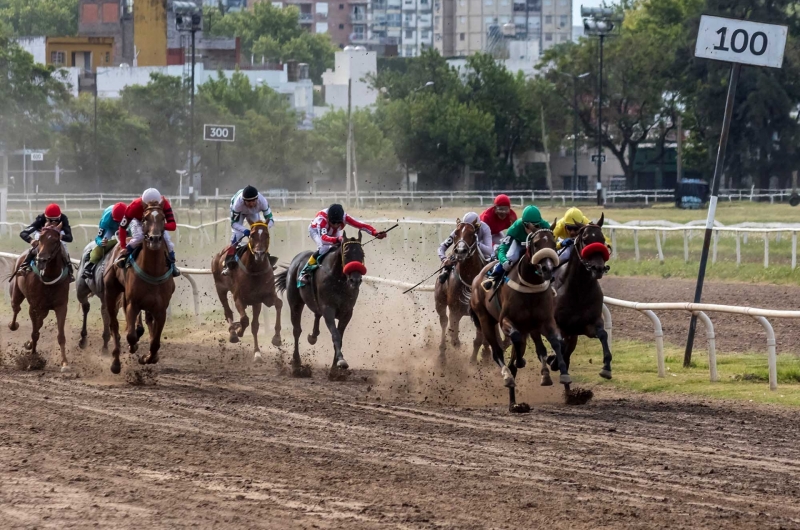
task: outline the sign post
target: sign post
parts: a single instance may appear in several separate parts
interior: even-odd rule
[[[220,180],[221,175],[220,164],[221,142],[235,142],[235,125],[226,125],[204,124],[204,141],[218,142],[216,147],[217,185],[215,193],[215,222],[217,221],[217,204]],[[216,242],[216,234],[217,226],[215,223],[215,240]]]
[[[719,191],[724,169],[725,156],[738,80],[742,64],[780,68],[782,64],[787,33],[787,27],[704,15],[701,18],[695,52],[696,57],[724,61],[731,63],[726,101],[720,139],[711,186],[711,195],[710,199],[694,302],[699,303],[701,299]],[[691,318],[684,359],[684,367],[690,366],[697,316],[693,314]]]

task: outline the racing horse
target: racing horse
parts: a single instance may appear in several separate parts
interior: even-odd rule
[[[124,308],[126,321],[126,335],[130,353],[137,353],[139,337],[136,330],[136,323],[141,311],[145,311],[145,319],[150,335],[150,349],[148,354],[139,358],[139,364],[153,364],[158,363],[161,333],[165,324],[167,308],[175,289],[175,284],[172,276],[173,266],[167,264],[167,251],[164,236],[165,216],[162,204],[154,201],[146,205],[143,216],[142,227],[144,240],[139,252],[128,257],[128,266],[123,268],[117,265],[106,268],[104,276],[105,305],[108,309],[111,333],[114,339],[113,359],[111,367],[112,373],[119,374],[121,370],[119,325],[117,314],[120,305]],[[123,249],[118,245],[113,249],[109,261],[116,263]]]
[[[457,348],[460,346],[459,333],[460,320],[468,314],[472,282],[479,273],[485,262],[478,247],[478,240],[475,226],[469,223],[464,223],[458,218],[454,238],[455,242],[451,259],[457,263],[449,273],[446,283],[436,282],[434,289],[435,308],[439,316],[441,331],[441,339],[439,347],[439,363],[446,363],[446,353],[447,332],[449,331],[451,345]],[[473,354],[470,361],[474,363],[477,359],[477,353],[481,344],[477,342],[480,338],[479,333],[475,337]],[[449,311],[449,326],[448,323],[448,309]]]
[[[247,306],[252,306],[253,313],[252,330],[254,342],[254,360],[258,362],[263,361],[258,342],[259,318],[263,303],[269,307],[274,306],[276,311],[275,334],[271,342],[276,347],[281,345],[281,311],[283,303],[276,291],[273,273],[273,258],[269,255],[270,237],[268,225],[262,222],[257,222],[250,225],[250,235],[246,247],[236,254],[237,267],[233,268],[228,276],[222,275],[226,253],[225,249],[213,257],[211,267],[217,293],[224,309],[226,319],[229,324],[230,343],[237,343],[244,334],[249,324],[249,320],[246,311]],[[240,316],[239,322],[234,322],[233,315],[227,296],[228,292],[232,293],[235,306]]]
[[[611,364],[612,356],[602,316],[604,295],[598,281],[610,269],[606,264],[610,256],[602,230],[605,214],[601,214],[599,221],[595,224],[583,225],[579,230],[574,242],[574,248],[567,263],[557,270],[558,281],[555,311],[555,320],[563,336],[564,345],[563,357],[568,369],[570,358],[576,347],[578,336],[582,335],[600,340],[603,352],[603,366],[599,375],[607,380],[612,378]],[[548,360],[551,366],[555,365],[555,356],[550,356]],[[545,347],[538,342],[536,346],[538,352]]]
[[[32,324],[31,340],[25,343],[25,348],[38,355],[37,348],[41,328],[45,319],[51,310],[55,312],[58,330],[57,338],[61,353],[61,371],[66,373],[69,369],[66,351],[65,322],[68,308],[69,290],[69,268],[73,265],[67,264],[61,239],[61,224],[54,226],[45,226],[40,233],[36,258],[30,261],[31,271],[25,274],[14,273],[11,278],[11,305],[13,313],[12,320],[9,324],[9,330],[16,331],[19,327],[17,318],[23,300],[27,299],[29,307],[29,314]]]
[[[554,318],[554,293],[551,286],[553,271],[558,260],[555,250],[555,239],[551,230],[541,229],[528,235],[526,242],[526,251],[495,291],[486,292],[481,284],[490,266],[484,267],[480,275],[473,280],[470,304],[470,315],[479,331],[490,345],[495,363],[500,367],[505,386],[509,389],[509,411],[517,413],[530,412],[530,407],[524,403],[516,403],[515,389],[517,369],[526,366],[525,355],[527,337],[545,335],[552,346],[557,357],[561,383],[567,385],[571,383],[566,364],[561,355],[561,337]],[[513,348],[511,357],[506,366],[504,359],[504,351],[497,332],[498,322],[506,337],[511,341]],[[539,357],[542,367],[542,376],[549,375],[546,353]]]
[[[334,347],[334,357],[329,374],[333,378],[350,368],[342,353],[342,342],[344,333],[353,313],[363,276],[366,272],[364,261],[365,255],[361,244],[362,236],[360,231],[357,238],[348,238],[345,231],[339,246],[329,250],[307,286],[297,288],[297,275],[312,253],[308,250],[295,256],[287,270],[278,274],[275,280],[276,285],[281,292],[285,291],[290,308],[294,340],[294,349],[292,361],[293,373],[298,376],[301,372],[301,361],[299,353],[299,338],[302,332],[301,318],[305,305],[314,313],[315,319],[312,333],[307,336],[309,344],[315,344],[320,333],[319,324],[323,318],[331,334]]]

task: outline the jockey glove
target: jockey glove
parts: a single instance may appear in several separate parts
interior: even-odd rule
[[[568,238],[561,241],[561,247],[564,248],[568,247],[573,245],[574,243],[573,239],[569,238]]]
[[[513,266],[513,263],[510,261],[506,261],[502,263],[502,267],[506,272],[510,271]]]
[[[125,250],[126,250],[127,253],[130,254],[132,253],[134,249],[133,248],[131,245],[127,245]]]
[[[243,232],[243,234],[245,237],[249,237],[251,232],[249,231],[251,230],[247,229]]]

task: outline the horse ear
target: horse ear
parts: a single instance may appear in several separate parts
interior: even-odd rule
[[[602,227],[604,222],[604,213],[605,212],[601,213],[601,216],[598,222],[597,221],[597,226]]]
[[[345,229],[344,231],[343,229],[342,236],[344,240],[347,240],[348,239],[346,233]]]
[[[557,217],[552,224],[550,226],[550,230],[553,231],[555,230],[558,220]]]
[[[359,229],[358,236],[358,242],[360,243],[362,240],[362,233]]]
[[[457,225],[461,224],[461,219],[459,218],[456,219],[456,223]]]
[[[61,232],[63,224],[63,222],[59,222],[58,226],[57,224],[56,226],[56,230],[59,232]]]

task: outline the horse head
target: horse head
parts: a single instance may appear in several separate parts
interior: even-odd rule
[[[537,274],[540,274],[543,280],[547,281],[552,279],[556,264],[558,260],[556,249],[555,237],[550,229],[540,229],[529,234],[527,238],[526,251],[526,257],[536,270]]]
[[[594,279],[600,279],[610,269],[605,265],[610,257],[609,253],[602,230],[604,219],[604,214],[602,214],[598,222],[585,225],[581,228],[575,242],[575,250],[584,266],[591,274]]]
[[[248,245],[249,250],[253,255],[256,263],[263,263],[268,255],[270,242],[270,237],[268,225],[262,222],[256,222],[250,225],[250,233]]]
[[[164,230],[166,219],[162,204],[156,201],[148,203],[144,210],[142,224],[142,228],[146,245],[149,250],[159,250],[162,246],[164,238]]]
[[[42,228],[38,242],[36,259],[37,261],[37,267],[43,271],[49,262],[62,254],[61,235],[61,230],[62,226],[60,223],[56,225],[48,225]]]
[[[477,231],[475,226],[469,223],[465,223],[457,219],[457,226],[454,238],[455,243],[453,251],[453,256],[457,262],[463,262],[474,254],[477,248]]]
[[[361,242],[362,238],[360,230],[357,238],[348,238],[345,231],[343,232],[341,250],[343,271],[347,278],[348,287],[358,288],[362,282],[362,278],[366,273],[366,268],[364,263],[365,257]]]

